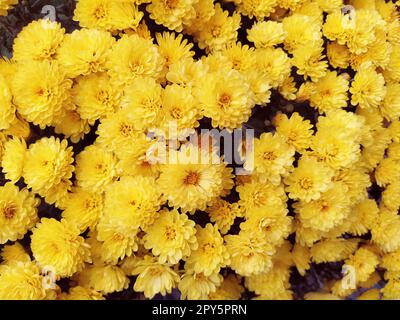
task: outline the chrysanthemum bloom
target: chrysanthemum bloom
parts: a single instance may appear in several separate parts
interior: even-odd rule
[[[398,231],[400,227],[400,219],[397,215],[390,213],[384,212],[380,212],[378,219],[374,223],[371,229],[372,241],[376,244],[385,252],[391,252],[395,251],[400,248],[400,234]]]
[[[288,216],[286,206],[281,204],[279,205],[275,205],[255,208],[247,212],[247,220],[239,225],[241,230],[248,233],[255,232],[261,232],[267,240],[268,243],[274,246],[278,246],[282,244],[285,238],[287,238],[292,231],[292,217]]]
[[[25,250],[23,246],[18,242],[15,242],[11,245],[4,245],[1,252],[1,257],[3,260],[3,264],[12,264],[16,262],[30,262],[31,260],[30,256],[28,254]]]
[[[346,218],[350,211],[350,204],[346,194],[347,188],[343,183],[336,182],[333,187],[322,193],[318,200],[313,200],[309,202],[298,202],[294,204],[295,211],[304,226],[313,228],[325,232],[330,230],[341,223]]]
[[[293,57],[292,61],[293,65],[297,68],[297,74],[302,75],[306,81],[309,77],[313,81],[317,81],[326,75],[328,64],[326,60],[324,60],[325,56],[322,54],[323,48],[318,46],[313,45],[311,46],[303,47],[296,49],[293,53]]]
[[[286,202],[288,198],[286,194],[282,185],[275,186],[270,183],[264,183],[257,181],[253,181],[247,182],[242,185],[237,186],[236,190],[239,194],[240,199],[238,203],[245,213],[249,210],[255,207],[261,207],[267,205],[280,204]]]
[[[252,70],[253,70],[256,62],[256,57],[255,53],[254,48],[252,48],[247,45],[242,45],[241,42],[236,42],[227,46],[222,50],[212,54],[217,56],[222,55],[230,64],[232,69],[239,71],[241,74],[245,75]]]
[[[382,201],[384,206],[390,210],[393,210],[393,212],[397,212],[400,207],[400,186],[399,182],[394,182],[396,183],[389,184],[382,193]]]
[[[400,297],[400,283],[399,279],[389,279],[385,286],[381,291],[383,295],[383,299],[386,300],[398,300]]]
[[[60,140],[53,137],[49,138],[43,138],[32,144],[26,152],[22,175],[23,175],[25,182],[32,191],[41,195],[42,196],[49,196],[48,192],[62,183],[70,179],[74,170],[73,161],[74,161],[72,147],[68,147],[67,140],[60,141]]]
[[[273,121],[274,126],[275,124],[277,134],[283,137],[286,141],[286,143],[294,147],[295,147],[296,151],[301,153],[305,151],[304,150],[309,148],[311,138],[313,134],[312,126],[309,120],[306,120],[300,115],[295,111],[289,118],[284,114],[277,114]]]
[[[143,13],[139,12],[137,8],[134,4],[127,1],[109,0],[79,0],[76,6],[73,19],[79,22],[80,26],[83,27],[97,29],[103,29],[111,31],[129,29],[135,29],[143,16]]]
[[[291,61],[287,54],[280,48],[275,49],[273,48],[264,48],[262,49],[256,49],[256,68],[261,70],[262,73],[266,75],[270,82],[270,85],[274,88],[280,87],[289,76],[291,71]]]
[[[382,104],[378,107],[382,115],[386,120],[391,121],[396,121],[400,116],[400,98],[398,94],[397,93],[399,92],[400,88],[400,84],[398,83],[390,83],[386,84],[387,92]]]
[[[168,159],[169,163],[161,166],[161,172],[160,177],[157,181],[159,187],[168,201],[169,205],[176,208],[180,208],[183,213],[193,213],[197,210],[204,210],[211,201],[222,193],[225,188],[223,184],[222,173],[217,164],[211,164],[210,159],[214,154],[208,153],[204,151],[199,151],[197,147],[191,146],[182,146],[180,151],[169,150]],[[207,159],[202,162],[202,159]]]
[[[198,1],[192,0],[171,0],[167,1],[159,0],[155,0],[157,1],[152,1],[146,6],[146,10],[150,13],[150,17],[158,24],[163,25],[169,29],[181,32],[183,28],[183,24],[188,22],[195,17],[195,11],[193,5]]]
[[[350,53],[348,49],[345,45],[341,45],[336,42],[332,42],[327,45],[327,55],[330,65],[336,68],[346,69],[349,65],[350,59]]]
[[[255,104],[252,92],[245,78],[237,70],[231,70],[229,72],[212,76],[201,85],[196,88],[195,95],[204,111],[204,116],[211,118],[213,127],[225,128],[230,131],[241,126],[243,122],[246,122],[250,116],[251,110]]]
[[[192,88],[200,82],[200,84],[203,78],[207,75],[208,67],[204,64],[202,60],[198,60],[196,61],[192,59],[183,59],[179,61],[170,65],[168,72],[166,76],[167,80],[172,83],[180,85],[186,87],[190,87]]]
[[[315,158],[304,156],[298,161],[298,164],[294,171],[284,179],[284,183],[287,185],[286,190],[289,194],[290,199],[301,200],[307,202],[318,199],[323,191],[324,192],[333,185],[331,181],[335,172],[330,167],[323,163],[317,161]]]
[[[58,64],[54,62],[43,61],[41,62],[27,62],[19,66],[12,82],[12,91],[18,112],[28,121],[43,128],[54,123],[54,120],[62,115],[64,102],[68,99],[69,91],[72,83],[70,79],[66,79]]]
[[[365,64],[363,67],[359,69],[355,76],[349,91],[352,95],[351,104],[355,106],[358,105],[362,108],[374,108],[378,107],[385,97],[387,90],[385,86],[385,82],[384,78],[382,74],[378,73],[372,68]]]
[[[194,132],[194,128],[199,126],[198,120],[202,118],[201,111],[194,96],[192,94],[190,88],[173,84],[165,87],[162,93],[162,108],[160,118],[159,130],[161,130],[160,135],[167,139],[174,139],[176,138],[181,139]],[[179,96],[179,100],[175,98]]]
[[[277,6],[278,2],[277,0],[243,0],[241,1],[235,1],[237,4],[237,10],[242,14],[251,18],[255,17],[258,20],[262,20],[265,18],[269,17],[271,13],[275,11],[275,7]]]
[[[244,168],[249,171],[254,173],[262,182],[268,181],[274,185],[279,185],[282,175],[287,173],[294,160],[295,149],[286,143],[284,138],[279,135],[270,133],[263,133],[259,139],[255,139],[254,144],[253,157],[251,157],[245,161]]]
[[[61,27],[61,24],[57,22],[53,22],[48,19],[44,19],[32,22],[23,28],[14,41],[13,48],[13,59],[18,62],[53,60],[55,59],[57,49],[63,40],[64,39],[65,29]]]
[[[170,211],[164,210],[159,213],[158,218],[149,227],[145,229],[146,234],[143,239],[145,248],[150,250],[151,249],[154,256],[158,258],[159,263],[164,264],[166,263],[175,264],[179,262],[179,260],[187,258],[191,254],[191,250],[197,249],[197,240],[195,235],[196,231],[194,222],[188,219],[187,215],[181,214],[176,210]]]
[[[162,86],[153,79],[149,77],[144,77],[146,78],[133,80],[132,84],[128,86],[124,89],[124,95],[121,102],[121,108],[128,109],[132,117],[137,122],[135,127],[145,129],[158,127],[163,119],[163,108],[161,96],[162,92]]]
[[[348,218],[348,222],[350,225],[348,228],[348,233],[358,236],[365,234],[370,230],[378,217],[379,210],[375,200],[366,198],[358,203],[352,207],[351,212]]]
[[[43,218],[33,231],[31,238],[31,247],[34,258],[39,263],[41,267],[53,267],[56,275],[62,277],[68,277],[83,269],[85,262],[90,262],[90,255],[88,246],[81,237],[79,229],[72,224],[65,220],[58,221],[54,219]]]
[[[5,300],[41,300],[45,298],[46,294],[42,284],[42,276],[39,268],[34,262],[16,262],[9,265],[0,265],[0,299]]]
[[[229,12],[225,11],[221,8],[220,4],[215,4],[215,13],[207,23],[203,25],[195,35],[195,40],[198,41],[198,44],[201,49],[205,49],[209,51],[217,51],[232,43],[236,40],[238,35],[237,31],[240,27],[241,22],[240,15],[236,12],[231,16],[229,16]]]
[[[318,48],[322,43],[320,27],[318,24],[314,23],[312,19],[306,15],[300,14],[295,14],[284,18],[282,22],[284,30],[287,34],[284,40],[284,47],[292,54],[296,49],[300,49],[306,46],[309,48]]]
[[[203,228],[197,226],[197,231],[196,235],[198,244],[198,248],[192,251],[191,255],[186,260],[185,269],[188,271],[192,271],[196,273],[202,273],[206,276],[209,276],[230,264],[229,253],[224,245],[224,241],[219,232],[217,227],[209,223]]]
[[[248,276],[267,271],[272,267],[272,257],[275,253],[275,249],[267,240],[263,233],[256,230],[250,232],[248,231],[242,231],[237,235],[229,235],[225,236],[226,247],[230,255],[231,262],[229,266],[239,275]]]
[[[32,228],[38,220],[37,211],[37,207],[40,201],[33,196],[29,191],[25,189],[21,190],[16,186],[11,183],[7,183],[0,188],[0,244],[4,244],[8,241],[15,241],[18,239],[22,239],[28,230]]]
[[[81,30],[76,30],[70,34],[66,35],[57,52],[57,60],[68,77],[74,78],[80,75],[87,75],[91,73],[102,72],[106,71],[106,67],[107,55],[109,50],[115,42],[115,40],[109,32],[93,29],[79,29]]]
[[[316,244],[311,248],[311,252],[312,258],[315,263],[319,263],[340,261],[346,259],[353,253],[354,253],[358,246],[358,240],[356,239],[344,240],[346,239],[337,238],[339,239],[329,239],[321,241]]]
[[[264,300],[267,299],[269,300],[280,299],[286,300],[291,299],[292,294],[290,290],[290,285],[289,281],[290,275],[290,269],[284,266],[278,265],[266,272],[250,276],[245,279],[245,285],[249,290],[253,291],[257,294],[262,295]]]
[[[314,91],[310,98],[310,105],[316,108],[322,113],[332,110],[336,110],[347,106],[347,99],[348,101],[347,93],[349,86],[348,81],[343,76],[339,75],[335,72],[328,72],[324,77],[320,79],[316,82]]]
[[[78,188],[73,191],[63,203],[63,208],[62,217],[66,220],[74,224],[83,232],[88,228],[90,228],[90,230],[94,230],[99,220],[103,213],[103,195],[98,193],[89,192]]]
[[[76,173],[77,185],[83,189],[94,192],[99,192],[104,191],[105,188],[117,178],[117,161],[114,155],[97,145],[92,145],[87,147],[80,153],[76,156]]]
[[[95,74],[92,74],[88,76],[78,78],[77,82],[72,89],[72,100],[77,107],[77,111],[82,119],[86,119],[90,124],[94,124],[96,120],[104,118],[115,112],[119,107],[121,93],[118,87],[113,83],[108,75],[103,73],[99,73]]]
[[[0,106],[1,104],[0,113],[0,129],[9,129],[16,117],[15,112],[16,108],[12,101],[12,96],[8,81],[4,76],[0,74]]]
[[[392,46],[392,50],[389,63],[388,64],[384,69],[384,75],[386,79],[393,81],[400,81],[400,44],[397,44]]]
[[[5,174],[6,179],[7,179],[14,183],[18,181],[21,178],[25,161],[25,154],[27,150],[26,142],[23,139],[14,137],[6,142],[4,145],[4,154],[1,161],[2,170]]]
[[[118,158],[122,158],[128,155],[137,155],[138,152],[141,151],[140,144],[146,144],[146,136],[141,130],[139,120],[135,118],[135,114],[132,114],[131,109],[122,109],[104,119],[102,119],[98,127],[97,133],[98,137],[96,141],[103,149],[114,153]]]
[[[171,293],[173,288],[175,288],[180,279],[178,274],[167,264],[162,264],[155,258],[147,254],[142,261],[138,262],[137,266],[133,270],[133,275],[138,275],[135,282],[134,286],[134,290],[138,292],[144,292],[145,298],[152,299],[155,295],[159,293],[164,296],[168,293]]]
[[[55,120],[54,127],[54,131],[58,134],[63,134],[66,138],[70,138],[71,142],[76,143],[80,141],[90,130],[89,124],[87,120],[82,118],[75,108],[77,107],[71,104],[71,107],[67,107],[64,111],[63,115],[59,118]]]
[[[274,21],[262,21],[254,24],[251,29],[247,30],[247,39],[252,42],[253,42],[256,48],[262,48],[271,47],[282,43],[284,40],[287,34],[284,30],[282,24]]]
[[[107,66],[111,77],[118,84],[129,84],[136,78],[150,77],[156,79],[160,78],[164,63],[163,57],[158,50],[157,46],[153,44],[151,40],[143,39],[136,35],[129,36],[125,36],[118,40],[111,50]]]
[[[111,265],[98,265],[100,266],[87,265],[85,269],[84,269],[76,275],[76,279],[79,285],[88,288],[90,288],[105,295],[110,293],[123,291],[129,287],[129,279],[121,268],[117,266]]]
[[[360,153],[360,146],[348,137],[341,135],[339,129],[335,130],[328,130],[318,131],[312,140],[311,147],[312,148],[311,155],[315,156],[320,161],[328,165],[334,169],[345,168],[356,162],[358,160]]]
[[[181,299],[196,300],[200,300],[207,299],[209,294],[215,292],[217,288],[221,283],[223,279],[222,275],[217,272],[210,275],[211,276],[206,276],[202,273],[187,272],[187,270],[178,284],[179,291],[181,292]]]
[[[394,183],[400,180],[400,162],[397,160],[390,158],[384,158],[375,169],[375,176],[376,182],[379,186],[383,187],[389,184]]]
[[[58,299],[63,300],[105,300],[105,299],[102,294],[92,289],[80,286],[76,286],[69,289],[68,293],[62,293],[58,298]]]
[[[375,269],[379,262],[379,257],[372,251],[365,247],[361,247],[351,256],[345,261],[345,265],[348,266],[353,267],[355,270],[356,282],[362,282],[368,280],[369,276],[375,271]]]
[[[240,284],[241,280],[241,277],[237,277],[237,276],[233,274],[230,274],[225,277],[224,277],[223,281],[220,286],[219,286],[215,292],[211,292],[208,296],[209,301],[210,300],[239,300],[245,290],[243,286]]]
[[[236,202],[232,204],[224,200],[219,198],[214,201],[211,206],[206,209],[206,212],[209,214],[211,222],[216,224],[221,234],[227,234],[234,222],[237,217],[241,217],[243,214],[242,210],[241,210]]]
[[[310,250],[307,246],[303,246],[297,243],[293,246],[291,253],[291,255],[292,259],[295,266],[300,275],[304,276],[306,272],[306,271],[310,269],[311,258],[311,254]]]

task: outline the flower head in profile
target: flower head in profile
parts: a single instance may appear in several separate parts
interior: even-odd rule
[[[137,266],[133,270],[133,274],[138,276],[136,279],[134,286],[134,290],[138,292],[144,292],[145,297],[151,299],[157,294],[166,295],[167,293],[171,293],[172,289],[175,288],[180,279],[178,274],[167,264],[162,264],[153,257],[147,254],[142,261],[138,262]]]

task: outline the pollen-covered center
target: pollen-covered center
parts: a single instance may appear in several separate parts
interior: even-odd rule
[[[186,177],[184,179],[184,184],[189,185],[198,185],[199,181],[200,181],[200,177],[199,173],[191,171],[186,175]]]
[[[5,218],[9,220],[13,218],[16,214],[17,210],[16,206],[13,204],[9,204],[5,206],[2,211]]]

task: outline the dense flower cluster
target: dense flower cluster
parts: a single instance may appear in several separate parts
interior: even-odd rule
[[[104,299],[110,294],[132,288],[147,298],[179,292],[181,299],[298,299],[290,280],[293,274],[304,276],[317,264],[342,263],[343,278],[322,282],[318,291],[306,292],[304,299],[344,299],[363,290],[358,299],[400,299],[400,62],[400,19],[397,4],[380,0],[325,1],[321,0],[78,0],[73,17],[80,27],[69,34],[58,21],[37,20],[27,24],[14,40],[12,58],[0,60],[0,160],[5,182],[0,188],[0,299]],[[214,141],[199,131],[208,120],[211,127],[229,132],[246,127],[256,109],[271,110],[266,129],[250,145],[240,144],[244,174],[236,174],[224,156],[212,148]],[[0,16],[18,1],[0,0]],[[69,291],[62,291],[57,281],[68,277]],[[156,24],[165,31],[155,33],[150,26]],[[50,215],[40,204],[55,208]],[[201,161],[212,157],[220,161]]]

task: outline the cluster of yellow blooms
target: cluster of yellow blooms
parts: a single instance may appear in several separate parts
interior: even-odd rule
[[[179,289],[182,299],[239,299],[245,290],[255,293],[256,299],[293,299],[290,276],[293,269],[304,276],[313,263],[341,262],[355,272],[355,286],[344,286],[342,280],[328,281],[320,292],[308,292],[306,299],[344,299],[363,287],[362,299],[400,299],[400,289],[400,74],[400,20],[396,4],[378,0],[232,0],[236,10],[230,13],[212,0],[78,0],[74,15],[82,29],[67,33],[59,23],[48,20],[33,21],[20,32],[14,42],[12,59],[0,59],[0,147],[1,167],[7,181],[0,189],[0,242],[2,246],[0,270],[0,299],[104,299],[107,294],[127,289],[132,278],[134,290],[149,298]],[[159,140],[149,138],[148,133],[164,134],[167,141],[178,138],[180,143],[168,151],[170,159],[183,159],[195,149],[200,157],[212,151],[186,142],[187,137],[198,128],[203,117],[210,118],[213,127],[232,131],[248,121],[255,105],[269,108],[272,90],[293,103],[306,103],[317,116],[315,125],[295,109],[291,114],[277,113],[272,122],[274,129],[255,139],[250,157],[244,158],[244,167],[252,175],[235,177],[227,163],[160,163],[156,151],[149,160],[149,150],[156,150]],[[40,217],[39,198],[63,211],[61,219]],[[57,284],[46,286],[45,270],[50,268],[55,279],[70,278],[71,288],[64,293]],[[92,127],[96,129],[96,141],[75,155],[72,146],[82,140]],[[138,6],[142,4],[152,20],[170,30],[152,35]],[[31,126],[52,127],[57,135],[31,140]],[[247,45],[237,39],[243,15],[256,22],[247,30]],[[0,0],[0,15],[4,15],[17,0]],[[194,45],[182,35],[189,35],[205,54],[199,59],[194,58]],[[196,212],[209,217],[210,223],[196,224],[192,215]],[[378,199],[371,198],[369,191],[373,184],[382,191]],[[233,190],[240,199],[233,204],[225,199]],[[31,254],[19,241],[28,235]],[[242,219],[237,232],[230,232],[237,218]],[[344,15],[342,8],[349,3],[354,10]],[[176,124],[175,131],[164,133],[172,122]],[[383,279],[386,284],[381,290],[375,287]]]

